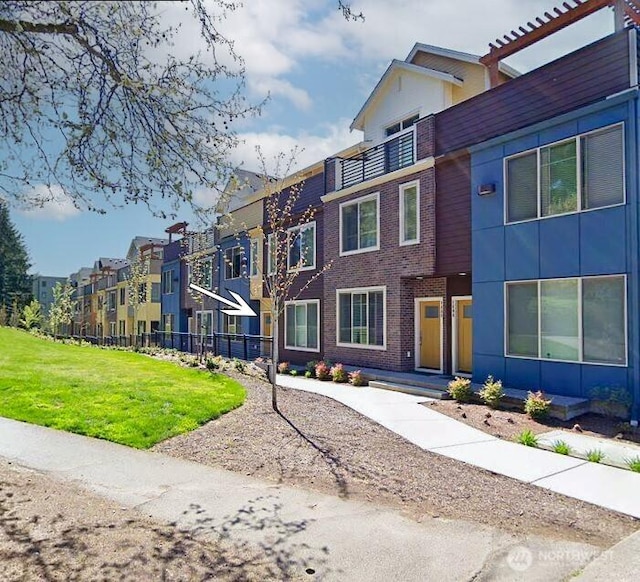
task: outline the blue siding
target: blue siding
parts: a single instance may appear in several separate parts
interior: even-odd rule
[[[162,314],[174,314],[175,328],[173,331],[182,332],[187,332],[187,321],[181,309],[181,298],[182,288],[180,260],[173,260],[162,264],[162,277],[161,281],[164,280],[164,273],[173,269],[173,293],[169,294],[162,293],[161,298],[161,310]]]
[[[529,134],[522,130],[512,137],[496,138],[484,147],[473,148],[471,163],[472,192],[477,192],[479,184],[496,183],[496,194],[488,196],[473,195],[472,210],[474,330],[473,341],[473,373],[475,381],[482,381],[489,374],[502,379],[507,386],[524,389],[537,389],[568,396],[588,396],[594,387],[622,386],[634,393],[635,410],[632,416],[637,419],[640,411],[639,379],[640,348],[638,336],[638,268],[639,256],[636,131],[638,112],[634,95],[627,102],[588,108],[582,115],[577,110],[572,116],[564,115],[560,121],[549,120],[530,129]],[[600,275],[627,274],[629,367],[622,367],[504,357],[504,285],[506,281]],[[620,122],[625,122],[626,205],[506,225],[504,223],[504,157]]]

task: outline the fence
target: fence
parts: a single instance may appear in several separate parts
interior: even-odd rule
[[[229,358],[235,358],[250,361],[260,358],[271,358],[272,337],[244,334],[213,333],[206,335],[176,332],[156,331],[137,335],[119,336],[66,336],[67,338],[86,341],[96,345],[127,347],[157,347],[176,350],[193,354],[200,354],[205,352]]]

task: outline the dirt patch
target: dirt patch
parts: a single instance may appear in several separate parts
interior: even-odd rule
[[[512,440],[524,430],[531,430],[535,435],[555,430],[563,430],[580,433],[594,437],[611,439],[621,443],[640,443],[640,432],[636,429],[616,418],[590,413],[568,421],[550,418],[537,421],[532,419],[521,410],[505,409],[493,410],[483,404],[477,403],[459,403],[453,400],[443,400],[426,402],[425,406],[501,439]]]
[[[418,521],[433,517],[473,521],[516,533],[533,533],[561,539],[586,542],[606,547],[637,530],[638,520],[422,450],[399,436],[337,402],[319,395],[279,388],[280,415],[272,411],[270,404],[270,386],[262,380],[228,372],[247,387],[246,405],[192,432],[158,444],[152,450],[280,483],[311,489],[345,498],[373,502],[403,511],[408,516]]]

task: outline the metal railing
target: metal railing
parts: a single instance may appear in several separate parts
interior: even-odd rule
[[[344,189],[354,185],[394,171],[412,165],[415,160],[415,131],[410,131],[362,152],[353,157],[344,159],[336,159],[340,166],[340,184],[338,189]]]

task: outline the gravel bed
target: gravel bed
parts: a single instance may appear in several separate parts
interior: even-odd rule
[[[156,445],[155,451],[283,484],[315,490],[349,499],[371,502],[400,510],[412,519],[419,521],[433,518],[465,520],[496,527],[517,534],[531,533],[608,547],[637,530],[639,520],[499,475],[423,450],[390,431],[337,402],[319,395],[282,388],[278,389],[280,415],[272,411],[270,386],[263,380],[229,371],[229,375],[239,380],[247,388],[247,400],[243,406],[187,434],[178,436]]]

